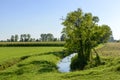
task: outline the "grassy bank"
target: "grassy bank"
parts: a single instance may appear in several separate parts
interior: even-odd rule
[[[13,65],[5,69],[0,71],[0,80],[119,80],[120,78],[120,55],[120,43],[108,43],[101,47],[102,48],[97,49],[98,52],[101,57],[102,61],[106,63],[105,64],[98,67],[96,67],[82,71],[78,71],[66,73],[62,73],[58,72],[56,65],[58,61],[62,58],[62,55],[60,54],[64,54],[59,52],[65,48],[62,47],[0,47],[0,56],[1,64],[7,61],[13,61],[10,59],[14,59],[17,61],[16,59],[20,59],[20,61],[19,61]],[[27,56],[29,57],[24,57]]]

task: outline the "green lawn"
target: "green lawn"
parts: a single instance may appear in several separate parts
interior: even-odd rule
[[[86,70],[82,71],[78,71],[66,73],[62,73],[58,72],[56,65],[57,63],[61,58],[61,56],[60,56],[62,53],[57,52],[60,51],[64,49],[63,47],[0,47],[0,62],[3,63],[7,61],[11,61],[11,59],[15,60],[20,58],[21,60],[16,63],[13,65],[12,66],[0,71],[0,80],[120,80],[120,55],[120,43],[107,43],[109,44],[105,44],[104,46],[97,50],[102,59],[105,63],[105,64],[98,67],[96,67]],[[27,56],[29,57],[23,58],[20,57],[24,57]]]

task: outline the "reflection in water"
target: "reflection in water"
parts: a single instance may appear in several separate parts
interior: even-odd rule
[[[69,72],[70,70],[71,58],[75,56],[77,53],[74,53],[64,58],[57,64],[58,68],[59,71],[62,72]]]

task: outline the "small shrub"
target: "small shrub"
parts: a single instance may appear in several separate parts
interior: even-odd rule
[[[79,65],[84,64],[79,61],[83,59],[79,59],[77,54],[76,56],[71,59],[71,64],[70,65],[71,71],[76,70],[80,70],[87,69],[99,66],[100,65],[105,65],[105,62],[101,62],[101,61],[98,55],[92,60],[87,62],[86,64],[81,67],[81,66]]]

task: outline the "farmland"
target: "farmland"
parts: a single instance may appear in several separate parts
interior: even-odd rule
[[[63,42],[59,41],[57,42],[0,42],[0,47],[29,47],[33,46],[31,47],[42,46],[42,47],[45,46],[64,46],[64,42],[65,44],[64,40]]]
[[[97,48],[97,51],[101,57],[102,61],[104,64],[100,66],[89,69],[87,69],[83,71],[77,71],[66,73],[62,73],[58,71],[56,65],[59,61],[59,60],[63,58],[64,53],[60,51],[64,50],[64,47],[26,47],[0,47],[0,80],[119,80],[120,78],[120,43],[107,43],[102,46],[103,47]]]

